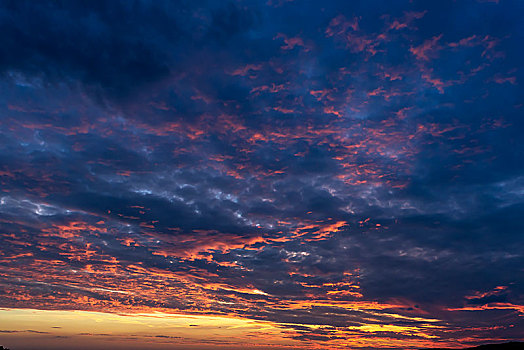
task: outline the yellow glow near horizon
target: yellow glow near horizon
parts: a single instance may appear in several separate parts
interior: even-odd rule
[[[286,338],[282,330],[271,323],[229,317],[154,313],[150,314],[118,314],[84,311],[65,311],[22,309],[0,309],[0,344],[16,350],[54,348],[68,348],[75,342],[74,349],[95,347],[100,348],[106,347],[115,348],[142,348],[145,344],[152,349],[189,349],[228,348],[226,349],[288,347],[297,342]]]

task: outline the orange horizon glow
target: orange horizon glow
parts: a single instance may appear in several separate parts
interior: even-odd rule
[[[248,319],[232,316],[213,316],[194,314],[177,314],[156,312],[150,313],[110,313],[72,310],[68,311],[59,310],[15,309],[1,308],[0,313],[0,342],[12,344],[13,349],[57,349],[66,349],[73,346],[77,349],[89,349],[93,347],[109,347],[117,349],[137,349],[145,347],[153,349],[207,349],[212,348],[235,349],[343,349],[349,348],[398,346],[408,348],[443,346],[450,347],[460,346],[461,342],[431,342],[432,336],[423,335],[423,339],[417,341],[380,338],[373,339],[373,333],[380,332],[416,333],[420,330],[413,327],[405,327],[382,325],[365,325],[334,333],[344,338],[322,343],[309,342],[306,344],[302,341],[290,338],[298,333],[286,329],[290,326],[311,326],[300,324],[289,325]],[[364,332],[367,336],[363,338],[361,333],[352,335],[351,330]],[[318,330],[322,326],[312,326]]]

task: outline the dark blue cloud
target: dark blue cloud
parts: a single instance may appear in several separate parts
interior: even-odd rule
[[[522,2],[504,1],[388,2],[384,1],[328,2],[175,2],[165,1],[61,2],[12,1],[0,5],[0,96],[1,252],[0,306],[118,311],[157,306],[168,312],[227,314],[280,323],[293,339],[332,345],[358,335],[383,340],[397,349],[433,338],[435,344],[465,344],[478,339],[519,339],[524,301],[522,286],[524,185],[522,131]]]

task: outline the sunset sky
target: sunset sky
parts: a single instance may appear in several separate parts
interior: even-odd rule
[[[429,347],[462,347],[488,343],[524,340],[524,57],[524,0],[405,0],[117,1],[4,1],[0,2],[0,344],[13,350],[52,349],[411,349]]]

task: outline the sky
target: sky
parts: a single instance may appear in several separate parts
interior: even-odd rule
[[[15,350],[46,349],[411,349],[429,347],[459,347],[524,339],[524,96],[523,83],[524,2],[518,0],[352,1],[274,0],[252,1],[32,1],[18,0],[0,2],[0,344]]]

